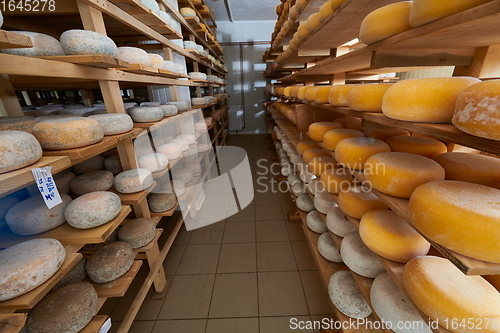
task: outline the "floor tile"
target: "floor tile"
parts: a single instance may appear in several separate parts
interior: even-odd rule
[[[237,274],[217,274],[213,291],[209,315],[209,318],[223,318],[246,317],[251,317],[258,316],[257,273],[239,273]]]
[[[278,194],[280,201],[281,204],[289,204],[294,205],[291,195],[289,191],[279,191]]]
[[[305,233],[303,225],[301,221],[287,221],[286,226],[288,230],[289,237],[291,241],[296,241],[307,240],[307,237]]]
[[[257,242],[272,242],[289,241],[289,237],[286,225],[287,222],[283,221],[274,221],[256,221],[256,238]]]
[[[211,296],[215,279],[215,275],[189,275],[183,276],[177,275],[174,278],[167,294],[162,308],[158,317],[159,320],[168,319],[180,319],[203,318],[207,318],[209,311]]]
[[[340,333],[344,332],[340,329],[335,329],[334,323],[339,320],[333,315],[325,315],[321,316],[317,315],[312,315],[311,318],[313,322],[320,322],[324,323],[324,322],[328,323],[329,327],[332,329],[327,332],[336,333]],[[324,332],[320,329],[316,329],[315,328],[314,333],[321,333]]]
[[[255,205],[256,221],[277,220],[283,220],[284,216],[280,208],[282,208],[276,204],[265,204],[261,205]]]
[[[295,203],[291,202],[292,203],[282,203],[281,205],[281,209],[285,217],[286,220],[287,218],[288,213],[292,210],[296,210],[296,206]]]
[[[314,329],[300,329],[303,327],[305,328],[308,323],[311,322],[311,318],[308,316],[288,316],[286,317],[262,317],[259,319],[260,323],[260,333],[289,333],[298,331],[302,333],[314,333]],[[313,325],[312,323],[308,325]]]
[[[293,253],[292,247],[290,242],[272,242],[270,243],[257,243],[257,266],[259,272],[266,271],[284,271],[297,270],[297,267]]]
[[[233,223],[226,223],[223,238],[223,243],[236,243],[255,242],[255,222],[235,222]]]
[[[193,231],[187,231],[186,228],[185,224],[183,224],[180,229],[174,241],[174,245],[183,245],[188,244],[190,236],[191,236],[192,232]]]
[[[155,291],[154,287],[149,290],[149,291],[135,319],[137,321],[153,321],[157,319],[161,309],[163,305],[164,299],[153,299],[152,296],[154,295]]]
[[[304,290],[310,314],[313,315],[320,315],[333,314],[332,303],[329,297],[323,281],[319,271],[303,271],[299,272]]]
[[[291,241],[293,250],[297,264],[299,270],[317,270],[319,269],[317,265],[316,259],[315,259],[311,249],[309,241]]]
[[[223,235],[225,223],[223,222],[218,222],[201,228],[193,230],[190,238],[188,244],[217,244],[222,242]]]
[[[209,244],[207,245],[191,245],[187,246],[177,270],[176,274],[210,274],[216,272],[220,248],[220,244]]]
[[[164,333],[168,332],[177,333],[205,333],[206,324],[207,320],[203,319],[204,320],[196,320],[192,319],[190,320],[165,320],[157,321],[152,332],[153,333]]]
[[[131,333],[151,333],[155,324],[155,321],[135,321],[131,326],[128,332]],[[112,324],[111,329],[107,332],[112,333],[116,333],[119,328],[121,324],[121,322],[112,322]]]
[[[207,323],[207,327],[205,333],[255,333],[259,332],[259,322],[258,318],[239,318],[237,319],[209,319]]]
[[[185,250],[186,246],[187,245],[172,245],[163,264],[166,275],[175,275]]]
[[[255,272],[257,271],[256,247],[256,243],[239,243],[233,244],[222,244],[218,264],[217,273],[232,273]]]
[[[255,203],[256,205],[265,204],[279,204],[280,202],[278,194],[275,192],[267,191],[269,192],[261,193],[257,192],[255,195]]]
[[[238,213],[227,218],[226,222],[235,222],[254,221],[255,219],[255,207],[252,203],[239,212]]]

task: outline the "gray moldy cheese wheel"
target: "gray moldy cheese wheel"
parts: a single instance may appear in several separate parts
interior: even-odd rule
[[[98,312],[98,294],[92,285],[86,281],[69,285],[62,288],[47,296],[39,302],[28,316],[27,326],[29,333],[78,333],[87,325]]]
[[[103,114],[93,115],[88,118],[96,119],[100,124],[103,130],[104,135],[115,135],[128,132],[128,131],[132,130],[133,126],[133,122],[131,118],[128,114],[123,114],[116,113],[112,114]]]
[[[70,186],[73,193],[79,196],[92,192],[101,191],[106,191],[110,189],[113,185],[113,175],[110,171],[104,170],[83,174],[76,177],[71,181]]]
[[[60,193],[64,193],[68,194],[71,192],[70,183],[72,179],[76,177],[76,176],[73,172],[66,170],[65,170],[54,175],[54,180],[59,192]]]
[[[105,283],[116,280],[127,272],[132,266],[134,261],[135,255],[131,246],[131,245],[125,242],[113,242],[102,247],[89,257],[86,264],[86,270],[91,280],[96,283]]]
[[[328,232],[325,232],[320,235],[318,239],[318,252],[326,259],[333,262],[338,262],[338,263],[342,262],[341,254],[338,248],[335,244],[331,236]]]
[[[151,194],[148,198],[148,204],[151,211],[156,213],[160,213],[165,212],[171,209],[175,206],[176,202],[176,198],[175,194],[171,193],[153,193],[155,194]]]
[[[4,53],[16,55],[33,57],[38,56],[57,56],[64,55],[64,52],[59,41],[55,38],[51,36],[44,34],[35,32],[23,31],[11,31],[16,33],[30,37],[33,45],[33,47],[27,48],[21,48],[1,49],[2,53]]]
[[[145,169],[133,169],[122,172],[115,177],[114,182],[114,186],[117,191],[121,193],[136,193],[144,190],[150,187],[153,183],[153,178],[152,174],[149,170]]]
[[[14,197],[8,196],[9,197],[0,198],[0,229],[1,229],[7,225],[5,220],[5,216],[9,210],[17,204],[20,203],[18,199]]]
[[[28,133],[21,131],[6,130],[4,131],[0,131],[0,174],[22,168],[37,162],[42,156],[42,149],[40,144],[34,136]]]
[[[105,157],[100,155],[97,155],[84,161],[73,166],[73,171],[77,174],[82,174],[103,170],[104,168],[104,163]]]
[[[87,229],[97,227],[113,220],[120,212],[122,207],[120,197],[115,193],[103,191],[98,191],[86,194],[75,199],[67,206],[64,214],[68,223],[75,228],[80,229]]]
[[[314,205],[312,201],[309,197],[308,195],[300,195],[296,200],[296,204],[299,209],[306,212],[310,212],[314,210]]]
[[[333,233],[341,237],[343,237],[357,230],[355,228],[346,217],[342,211],[339,207],[333,207],[327,212],[326,222],[327,228]]]
[[[328,288],[329,295],[332,302],[337,309],[348,317],[361,319],[369,316],[372,312],[363,295],[359,289],[351,273],[346,270],[341,270],[332,275],[329,281]]]
[[[375,254],[365,245],[357,232],[354,232],[344,237],[341,244],[341,255],[344,262],[351,270],[360,275],[369,278],[373,278],[386,271]]]
[[[60,41],[65,54],[70,55],[107,55],[113,57],[118,57],[118,50],[116,45],[112,39],[102,34],[93,31],[73,29],[74,30],[68,30],[61,34]]]
[[[159,108],[163,110],[164,114],[164,117],[173,116],[177,114],[178,112],[178,110],[176,106],[174,105],[160,105]]]
[[[325,191],[326,192],[321,192],[316,194],[314,200],[314,205],[316,209],[320,212],[324,214],[327,214],[330,209],[336,205],[330,193]]]
[[[174,180],[178,180],[183,182],[185,184],[190,183],[193,179],[193,173],[190,169],[186,169],[184,168],[182,169],[177,169],[172,172],[172,177]]]
[[[134,122],[142,123],[147,122],[156,122],[160,120],[164,117],[164,112],[161,108],[157,107],[131,107],[127,111],[132,118]]]
[[[83,147],[99,142],[104,136],[102,129],[98,121],[94,119],[78,117],[69,117],[71,118],[48,119],[39,122],[33,126],[33,134],[41,144],[42,148],[49,150],[58,150]]]
[[[146,154],[138,158],[138,164],[140,168],[143,168],[148,170],[152,172],[156,172],[162,170],[164,170],[168,165],[168,160],[167,156],[161,153],[149,153],[151,154]]]
[[[41,195],[33,197],[19,203],[10,209],[6,214],[5,219],[10,229],[16,234],[24,236],[39,234],[50,230],[64,224],[66,220],[64,214],[66,208],[72,201],[71,197],[67,194],[61,193],[62,203],[50,209],[48,209]]]
[[[21,116],[19,117],[0,117],[0,131],[6,130],[10,130],[23,131],[32,134],[32,128],[35,123],[34,117],[28,116]]]
[[[104,161],[104,166],[106,170],[110,171],[114,175],[116,175],[122,172],[123,172],[123,167],[122,169],[121,161],[118,155],[108,156]]]
[[[55,274],[62,265],[65,259],[66,254],[63,246],[58,240],[45,238],[40,238],[27,241],[10,247],[4,250],[0,251],[0,301],[8,300],[29,292],[42,284]]]
[[[86,258],[84,257],[74,266],[66,274],[51,290],[52,292],[62,288],[68,285],[81,282],[87,277],[87,273],[85,268],[86,262]]]
[[[121,227],[118,232],[118,237],[120,241],[124,241],[131,245],[133,249],[139,248],[144,246],[150,243],[155,238],[156,234],[156,228],[155,224],[153,220],[148,218],[139,218],[130,221]]]
[[[316,233],[321,234],[327,232],[328,230],[320,215],[320,211],[314,210],[307,214],[306,223],[309,229],[310,229]]]

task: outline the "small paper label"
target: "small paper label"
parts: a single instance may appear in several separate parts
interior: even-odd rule
[[[106,333],[111,329],[112,325],[111,318],[108,318],[101,328],[98,333]]]
[[[63,202],[62,200],[56,186],[55,182],[51,173],[51,165],[43,168],[35,168],[31,170],[33,174],[38,189],[44,200],[46,205],[50,209]]]

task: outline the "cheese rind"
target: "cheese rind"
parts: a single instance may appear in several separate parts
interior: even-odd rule
[[[317,89],[315,91],[314,102],[322,104],[328,104],[329,102],[329,97],[332,86],[320,86],[322,87],[317,87]]]
[[[106,191],[110,189],[113,185],[113,174],[109,171],[105,170],[101,170],[83,174],[76,177],[71,180],[70,185],[73,193],[79,196],[92,192],[99,191]]]
[[[302,156],[304,163],[308,163],[315,158],[320,157],[331,157],[329,153],[322,148],[310,148],[305,151]]]
[[[364,170],[366,160],[371,156],[379,153],[391,151],[390,147],[382,141],[375,139],[358,137],[360,138],[350,138],[342,140],[337,144],[335,152],[335,158],[339,164],[346,168],[353,170]]]
[[[36,57],[37,56],[60,56],[65,54],[62,47],[60,42],[53,37],[48,35],[35,32],[21,31],[12,31],[12,32],[30,37],[33,47],[25,48],[18,48],[2,49],[1,52],[3,53],[22,56]]]
[[[338,249],[331,236],[328,232],[325,232],[320,235],[318,239],[318,252],[326,259],[330,261],[339,263],[343,261],[342,260],[339,249]]]
[[[330,156],[319,156],[311,159],[308,163],[308,168],[311,172],[317,176],[319,176],[326,170],[331,169],[337,166],[338,165],[334,158]]]
[[[362,132],[350,129],[341,128],[343,129],[336,129],[326,132],[323,138],[323,144],[326,149],[333,151],[335,151],[337,144],[341,141],[348,138],[359,137],[366,137]]]
[[[316,233],[321,234],[327,232],[328,230],[325,224],[322,219],[319,211],[317,210],[312,210],[307,214],[306,223],[309,229],[315,232]]]
[[[355,85],[349,84],[345,84],[343,85],[336,85],[332,86],[329,92],[329,96],[328,103],[334,106],[348,106],[348,97],[349,93],[354,86]]]
[[[352,109],[356,111],[377,112],[382,112],[382,103],[385,92],[394,84],[382,83],[378,83],[376,84],[359,84],[354,86],[349,93],[348,98],[348,106]]]
[[[141,64],[145,66],[150,66],[151,62],[150,58],[147,52],[142,49],[134,47],[118,47],[118,59],[127,62],[131,64]]]
[[[132,266],[134,262],[135,255],[130,244],[120,241],[107,244],[92,254],[87,261],[86,266],[87,272],[91,280],[96,283],[105,283],[113,281],[124,275]]]
[[[387,205],[384,203],[374,194],[367,188],[363,186],[355,186],[357,187],[352,187],[347,191],[341,191],[338,196],[338,200],[337,202],[340,208],[345,214],[358,219],[361,219],[366,212],[376,209],[388,209]]]
[[[342,190],[346,190],[353,185],[354,178],[346,169],[342,168],[331,168],[322,172],[320,177],[325,189],[330,193],[337,194]]]
[[[297,144],[296,148],[298,153],[301,155],[303,155],[306,150],[314,148],[320,148],[320,147],[316,142],[312,141],[302,141],[298,143]]]
[[[42,148],[36,138],[31,134],[21,131],[5,130],[0,132],[0,174],[22,168],[37,162],[42,156]]]
[[[146,189],[152,185],[154,180],[152,174],[149,170],[139,168],[125,171],[115,176],[114,182],[114,186],[117,191],[121,193],[134,193],[142,191]]]
[[[319,88],[317,87],[312,87],[312,88],[307,90],[304,96],[305,97],[304,99],[311,102],[314,102],[317,89]]]
[[[390,147],[393,152],[401,152],[414,154],[419,155],[430,158],[432,158],[436,156],[447,152],[447,148],[445,144],[437,140],[430,138],[415,136],[395,136],[386,140],[386,142]]]
[[[66,31],[61,35],[60,39],[63,51],[67,55],[106,55],[117,58],[118,56],[118,49],[113,40],[105,35],[89,30],[82,30],[74,29]]]
[[[155,172],[163,170],[168,166],[168,157],[162,153],[150,153],[152,154],[147,154],[140,157],[139,156],[138,163],[139,167],[142,168],[146,169],[152,172]]]
[[[326,220],[327,228],[333,233],[341,237],[343,237],[357,230],[355,228],[346,217],[342,211],[339,207],[332,207],[327,214]]]
[[[122,207],[120,197],[115,193],[104,191],[97,191],[95,192],[88,193],[73,200],[66,208],[64,214],[68,224],[78,229],[88,229],[100,226],[109,222],[119,215]]]
[[[177,202],[175,194],[171,193],[153,193],[155,194],[151,194],[148,198],[148,204],[152,212],[161,213],[165,212],[173,208]]]
[[[452,15],[480,5],[492,0],[456,0],[452,2],[442,1],[444,2],[438,2],[431,0],[415,0],[410,13],[410,18],[409,18],[411,26],[415,28],[450,15]]]
[[[301,210],[302,210],[306,212],[310,212],[314,210],[314,205],[311,199],[310,199],[308,195],[302,195],[297,198],[296,203],[297,207]]]
[[[115,135],[128,132],[128,131],[132,130],[133,126],[133,122],[131,118],[128,114],[122,114],[117,113],[113,114],[105,114],[93,115],[88,118],[96,119],[100,124],[103,130],[104,135]]]
[[[317,210],[321,213],[323,214],[327,214],[330,209],[335,206],[336,206],[336,204],[332,197],[330,193],[326,192],[318,192],[320,193],[316,193],[314,200],[314,205]]]
[[[334,122],[314,122],[316,123],[312,123],[309,127],[308,134],[311,139],[315,141],[323,141],[323,138],[325,134],[329,131],[334,129],[338,129],[342,128],[342,125],[338,123]]]
[[[21,116],[19,117],[0,117],[0,131],[10,130],[19,131],[23,131],[32,134],[32,128],[35,123],[35,118],[30,116]]]
[[[384,267],[373,252],[365,245],[357,232],[350,233],[343,238],[340,249],[342,258],[345,264],[354,272],[362,276],[369,278],[374,278],[385,271]]]
[[[330,279],[328,285],[328,291],[331,301],[338,310],[348,317],[361,319],[369,316],[372,312],[370,308],[352,275],[349,271],[341,270],[333,274]]]

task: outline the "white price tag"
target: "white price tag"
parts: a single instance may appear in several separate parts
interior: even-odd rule
[[[111,318],[108,318],[101,328],[98,333],[106,333],[110,330],[112,325]]]
[[[51,173],[51,166],[41,168],[35,168],[31,170],[33,174],[36,184],[48,208],[50,209],[63,202],[62,200],[56,186],[55,182]]]

